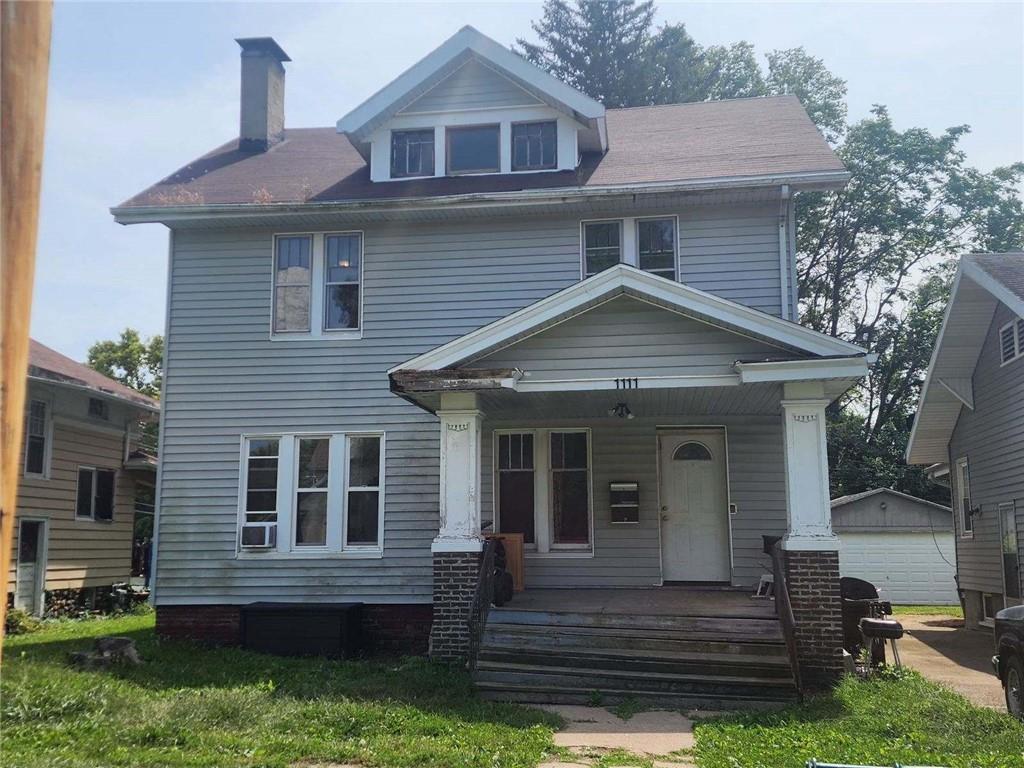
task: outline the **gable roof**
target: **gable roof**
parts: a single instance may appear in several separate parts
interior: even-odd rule
[[[600,134],[596,148],[603,149],[605,107],[598,102],[554,77],[470,26],[465,26],[437,48],[336,122],[338,132],[348,134],[355,144],[361,144],[378,127],[472,59],[486,63],[531,95],[570,116]]]
[[[877,488],[870,490],[861,492],[854,494],[850,494],[831,500],[831,509],[835,509],[854,502],[881,494],[899,497],[947,513],[951,513],[951,508],[940,504],[889,488]]]
[[[152,412],[159,412],[160,408],[158,401],[118,382],[30,338],[28,378],[78,388],[85,389],[108,398],[119,400]]]
[[[628,265],[619,264],[496,321],[392,368],[387,372],[437,370],[448,369],[481,357],[581,313],[619,295],[627,295],[787,349],[797,354],[827,358],[865,356],[865,350],[847,342],[830,337],[790,321],[736,303],[677,282],[653,275]]]
[[[373,183],[370,179],[369,166],[347,137],[330,128],[285,129],[284,140],[265,152],[239,151],[237,139],[218,147],[113,209],[119,222],[162,221],[166,211],[202,212],[239,206],[263,212],[295,207],[364,208],[375,203],[405,205],[417,200],[445,205],[536,196],[598,195],[618,190],[627,192],[646,187],[653,191],[788,185],[838,189],[850,175],[806,114],[798,99],[793,95],[612,110],[607,111],[609,150],[604,153],[585,153],[576,171],[446,177]],[[265,202],[255,203],[257,189]]]
[[[962,407],[974,407],[972,377],[995,311],[1000,301],[1017,315],[1024,318],[1024,253],[1014,252],[997,254],[969,254],[962,257],[954,281],[942,325],[932,354],[906,452],[906,461],[911,464],[943,463],[948,461],[948,444]]]

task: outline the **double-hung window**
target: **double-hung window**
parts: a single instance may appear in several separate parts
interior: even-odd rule
[[[78,479],[76,499],[76,517],[105,521],[112,520],[114,507],[115,491],[115,470],[80,466],[78,472]]]
[[[391,135],[391,178],[434,176],[434,129],[419,129],[414,130],[393,131]]]
[[[589,554],[591,550],[592,510],[590,452],[590,432],[585,429],[501,430],[495,434],[495,496],[497,527],[501,533],[521,533],[528,548],[541,554],[562,551]]]
[[[274,241],[274,288],[272,334],[279,338],[358,337],[361,327],[363,246],[362,232],[338,232],[295,235],[278,235]]]
[[[660,218],[656,219],[640,219],[636,221],[638,266],[642,270],[665,277],[672,280],[676,280],[676,235],[675,218]]]
[[[511,126],[512,138],[512,171],[527,171],[553,169],[557,166],[557,121],[544,121],[542,122],[516,123]]]
[[[969,465],[967,457],[960,457],[955,464],[955,474],[954,478],[957,508],[961,524],[961,536],[973,537],[973,520],[970,487],[970,478]]]
[[[1015,360],[1024,355],[1024,319],[1016,319],[1000,327],[999,335],[1000,363],[1004,365]]]
[[[622,260],[623,242],[622,232],[623,228],[621,221],[601,221],[597,222],[583,222],[583,266],[584,278],[590,277],[616,265]]]
[[[640,218],[628,217],[620,220],[586,221],[582,223],[582,274],[585,279],[621,263],[673,280],[677,279],[678,246],[677,221],[675,216]]]
[[[240,500],[241,550],[250,552],[265,550],[314,556],[335,553],[380,557],[383,548],[384,470],[384,435],[379,433],[335,434],[286,434],[245,438],[243,445],[243,470]]]
[[[47,474],[47,463],[49,428],[49,417],[48,406],[45,401],[33,399],[29,401],[26,416],[24,465],[24,474],[42,477]]]

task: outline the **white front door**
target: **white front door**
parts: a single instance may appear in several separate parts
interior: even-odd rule
[[[662,569],[663,581],[730,582],[730,543],[725,434],[721,428],[696,428],[659,432],[659,439]]]
[[[34,614],[41,614],[43,607],[43,585],[46,567],[45,556],[45,523],[38,520],[22,520],[19,527],[18,557],[16,567],[16,584],[14,596],[14,607]]]

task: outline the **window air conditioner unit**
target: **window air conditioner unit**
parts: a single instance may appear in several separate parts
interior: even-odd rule
[[[241,536],[241,546],[245,549],[266,549],[276,547],[277,523],[247,523],[242,525]]]

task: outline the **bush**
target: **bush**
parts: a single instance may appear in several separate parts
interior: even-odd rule
[[[23,610],[11,608],[7,611],[5,623],[5,634],[12,635],[28,634],[39,630],[42,626],[42,622],[35,617]]]

